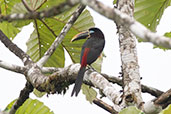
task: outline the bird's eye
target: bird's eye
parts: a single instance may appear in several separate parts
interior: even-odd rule
[[[91,34],[95,32],[92,30],[89,31],[90,35]]]

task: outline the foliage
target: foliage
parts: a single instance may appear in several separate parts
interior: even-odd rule
[[[134,15],[135,19],[144,25],[148,28],[153,31],[156,31],[156,28],[159,23],[165,9],[171,4],[171,0],[156,0],[158,1],[154,0],[136,0],[135,7]]]
[[[87,85],[83,84],[82,85],[82,90],[84,95],[85,93],[86,99],[86,100],[90,102],[92,105],[93,100],[96,98],[97,94],[97,93],[94,89]]]
[[[13,105],[17,99],[14,100],[9,104],[7,106],[4,110],[4,112],[9,112]]]
[[[30,98],[28,99],[27,99],[21,107],[17,110],[15,114],[54,114],[50,109],[41,102],[37,100],[34,100]],[[16,100],[13,101],[9,104],[8,105],[4,111],[7,112],[9,112],[12,106]]]
[[[142,111],[133,106],[129,106],[131,107],[128,107],[124,109],[120,112],[118,113],[121,114],[144,114]]]

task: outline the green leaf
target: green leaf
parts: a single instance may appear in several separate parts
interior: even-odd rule
[[[96,71],[101,72],[101,67],[103,60],[104,56],[105,57],[104,53],[102,53],[95,62],[91,65]]]
[[[25,7],[23,4],[24,3],[16,3],[11,10],[11,12],[12,14],[17,13],[28,13],[27,9]],[[31,20],[17,20],[12,22],[13,26],[20,28],[31,23],[33,21]]]
[[[11,14],[11,10],[15,4],[21,2],[21,0],[0,0],[0,4],[1,12],[2,15],[6,15]]]
[[[165,9],[171,4],[171,0],[136,0],[134,14],[135,19],[144,25],[148,28],[153,31],[156,31],[156,28],[159,23]]]
[[[13,105],[17,99],[13,100],[10,104],[8,104],[4,111],[5,112],[9,112]]]
[[[34,30],[26,44],[27,44],[27,53],[31,56],[32,60],[36,62],[43,56],[45,52],[50,46],[54,40],[55,38],[51,32],[49,32],[47,28],[42,24],[41,23],[40,21],[37,21],[38,25],[38,29],[39,33],[38,34],[36,30]],[[54,53],[49,59],[45,65],[45,66],[50,67],[48,66],[55,67],[63,67],[64,65],[65,58],[64,55],[64,51],[61,45],[59,45],[59,46]]]
[[[84,95],[86,96],[86,100],[90,102],[92,104],[94,99],[97,97],[97,93],[94,89],[87,85],[83,84],[82,83],[82,87],[81,87]]]
[[[47,0],[25,0],[25,2],[29,8],[30,10],[35,11],[44,4]]]
[[[171,38],[171,32],[167,32],[163,35],[170,38]]]
[[[39,10],[41,10],[53,7],[53,6],[57,6],[66,1],[67,0],[47,0],[47,2],[46,2],[41,6]]]
[[[35,95],[36,96],[40,98],[44,96],[46,93],[47,92],[41,92],[34,88],[33,92]]]
[[[6,22],[1,22],[0,25],[0,30],[2,30],[2,31],[7,37],[11,39],[12,38],[13,39],[20,31],[20,30],[12,25],[12,23]]]
[[[23,105],[19,107],[19,108],[16,112],[15,114],[54,114],[50,109],[41,102],[35,99],[36,100],[34,100],[30,98],[26,100]],[[4,111],[5,112],[9,112],[13,105],[16,100],[13,101],[9,104],[7,106]]]
[[[117,2],[117,0],[113,0],[113,4],[116,4]]]
[[[131,106],[126,108],[124,108],[121,112],[120,110],[119,114],[145,114],[140,110],[135,107],[136,106]]]
[[[166,107],[168,108],[166,108],[159,113],[160,114],[170,114],[171,112],[171,104]]]
[[[28,98],[30,99],[27,99],[21,107],[17,110],[15,114],[54,114],[50,109],[41,102],[37,100],[35,100]]]
[[[15,114],[54,114],[50,109],[41,102],[35,99],[35,100],[29,98],[28,100],[27,98],[27,102],[26,100],[23,105],[17,110]]]

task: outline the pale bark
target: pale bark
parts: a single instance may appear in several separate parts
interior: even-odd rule
[[[122,67],[122,71],[124,90],[123,96],[123,100],[122,105],[126,106],[135,105],[138,107],[140,107],[141,106],[143,101],[141,95],[141,88],[140,77],[138,61],[136,45],[136,38],[130,31],[125,28],[125,26],[119,25],[117,23],[119,36],[120,51]],[[134,0],[119,0],[117,7],[121,12],[125,13],[131,17],[133,18],[134,8]]]

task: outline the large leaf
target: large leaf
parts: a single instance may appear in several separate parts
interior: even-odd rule
[[[12,25],[12,23],[6,22],[1,22],[0,25],[0,30],[4,31],[3,32],[7,37],[11,39],[12,38],[13,39],[20,31],[20,30]]]
[[[96,71],[101,72],[101,67],[103,60],[104,57],[106,57],[104,53],[102,53],[94,63],[90,65],[96,70]]]
[[[50,109],[41,102],[37,100],[27,99],[27,101],[17,110],[15,114],[54,114]]]
[[[21,31],[10,23],[8,22],[0,22],[0,28],[8,38],[12,38],[13,39],[17,34],[18,33]],[[20,0],[0,0],[0,4],[1,12],[2,15],[6,15],[11,14],[11,11],[13,7],[16,3],[20,2]]]
[[[37,100],[34,100],[30,98],[26,100],[23,105],[19,107],[19,108],[16,112],[15,114],[54,114],[50,109],[41,102]],[[4,111],[7,112],[9,112],[11,108],[14,103],[14,101],[17,101],[15,100],[13,101],[8,105]]]
[[[94,89],[89,87],[88,85],[82,84],[82,90],[84,95],[85,93],[86,99],[86,100],[90,102],[92,104],[94,99],[97,97],[97,93]]]
[[[21,3],[16,3],[11,10],[11,12],[12,14],[17,13],[28,13],[28,12],[24,5],[22,4],[24,3],[19,2]],[[31,24],[29,23],[33,21],[31,20],[17,20],[12,22],[13,26],[20,28],[26,25]]]
[[[48,29],[44,26],[42,25],[40,21],[37,21],[38,27],[38,34],[36,30],[34,30],[30,37],[30,38],[27,42],[27,52],[35,62],[39,60],[44,54],[45,52],[50,46],[54,40],[55,38],[52,33],[48,31]],[[65,61],[64,55],[64,51],[61,45],[56,49],[55,53],[50,57],[50,58],[45,65],[45,66],[62,67],[64,66],[64,59]]]
[[[136,0],[134,14],[135,19],[144,25],[148,28],[153,31],[156,31],[156,28],[159,23],[163,13],[166,8],[171,4],[171,0]]]
[[[145,114],[140,110],[135,107],[135,106],[132,106],[128,107],[124,109],[120,112],[118,113],[121,114]]]
[[[62,3],[66,1],[67,0],[47,0],[47,2],[46,2],[38,9],[41,10],[53,7],[53,6],[57,6]]]
[[[4,15],[11,14],[11,11],[14,5],[17,3],[21,2],[21,0],[0,0],[0,2],[1,14]]]
[[[10,110],[15,102],[16,102],[17,99],[13,100],[10,104],[8,104],[4,110],[4,112],[10,112]]]

